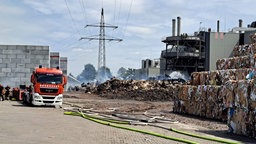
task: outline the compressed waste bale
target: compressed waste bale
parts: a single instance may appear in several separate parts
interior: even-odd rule
[[[247,130],[245,131],[247,131],[246,135],[253,138],[256,138],[256,115],[255,111],[250,111],[249,110],[248,115],[247,119],[248,117],[247,123],[248,121],[247,126]]]
[[[252,66],[250,67],[256,68],[256,54],[254,54],[251,59],[252,59],[254,60],[250,60],[253,62],[255,62],[251,64]],[[255,45],[256,45],[256,44],[255,43]],[[256,53],[256,52],[255,51],[255,53]]]
[[[254,80],[251,80],[250,87],[251,92],[250,90],[249,102],[249,110],[252,111],[256,111],[256,79],[252,79]]]
[[[219,94],[221,98],[222,97],[223,99],[223,107],[226,108],[233,107],[235,102],[235,98],[234,89],[237,88],[237,81],[233,80],[230,80],[226,82],[225,85],[223,85],[221,89]]]
[[[198,85],[196,91],[195,95],[193,95],[195,96],[190,99],[194,102],[201,102],[202,100],[203,86],[204,85]]]
[[[239,57],[239,61],[238,62],[239,64],[236,68],[235,66],[236,69],[243,68],[250,68],[251,67],[250,60],[250,56],[249,55],[247,56],[241,56]]]
[[[239,80],[237,84],[237,86],[234,90],[235,94],[235,106],[240,108],[247,109],[248,111],[249,102],[248,104],[248,99],[250,95],[249,91],[250,87],[250,80]]]
[[[256,43],[256,34],[254,34],[256,33],[252,34],[249,36],[251,40],[252,43]]]
[[[246,68],[250,68],[252,64],[251,63],[251,57],[248,55],[244,56],[236,57],[228,58],[218,59],[216,63],[216,66],[217,70],[222,70],[233,69]]]
[[[189,112],[187,112],[190,105],[190,102],[181,100],[174,100],[173,112],[176,112],[182,114],[186,114]]]
[[[248,135],[247,130],[248,130],[247,128],[249,123],[248,121],[249,119],[248,115],[249,117],[248,111],[243,110],[245,109],[239,108],[229,108],[228,116],[228,120],[227,124],[228,122],[229,131],[236,134],[243,135]]]
[[[234,57],[226,59],[225,64],[225,69],[234,69],[238,68],[237,65],[237,61],[241,60],[240,59],[240,57]]]
[[[186,100],[187,102],[188,98],[188,94],[189,96],[188,92],[189,86],[187,85],[182,85],[179,90],[179,94],[178,98],[181,100]]]
[[[191,84],[194,85],[200,85],[200,73],[198,72],[193,72],[191,75]]]
[[[232,53],[233,51],[233,56],[240,56],[240,50],[242,46],[240,45],[236,45],[233,50]]]
[[[256,54],[256,43],[252,43],[251,45],[250,43],[251,50],[251,54],[254,54],[252,55]]]
[[[214,118],[212,114],[213,114],[214,106],[215,108],[215,103],[207,103],[206,106],[205,110],[206,108],[205,117],[208,118]]]
[[[221,117],[220,117],[218,112],[215,111],[218,109],[219,109],[219,103],[222,103],[222,101],[219,97],[219,93],[221,86],[209,85],[207,87],[206,85],[207,93],[206,108],[206,117],[208,118],[221,119]]]
[[[242,45],[236,45],[233,50],[233,56],[236,57],[242,56],[249,55],[251,54],[252,46],[251,44],[246,44]]]
[[[197,86],[190,85],[188,88],[188,101],[194,102],[193,101],[197,91]]]
[[[230,69],[228,70],[221,70],[219,71],[219,75],[221,83],[221,84],[225,84],[227,81],[232,80],[236,80],[236,72],[235,74],[236,69]]]
[[[247,75],[251,70],[250,68],[242,68],[240,69],[236,69],[235,72],[235,76],[236,78],[234,79],[239,80],[245,80]]]
[[[228,59],[224,58],[222,59],[218,59],[216,62],[216,69],[218,70],[222,70],[226,69],[226,60]]]
[[[215,71],[210,71],[209,73],[209,77],[208,84],[211,85],[220,85],[221,84],[219,75],[220,75],[219,71],[217,70],[213,70]]]
[[[207,96],[207,102],[210,103],[218,103],[219,101],[219,94],[220,86],[208,85],[206,86]]]
[[[199,72],[200,78],[200,85],[206,85],[207,82],[205,81],[209,78],[207,78],[208,76],[208,72]]]
[[[251,55],[252,55],[256,54],[256,46],[255,48],[256,44],[254,43],[250,44],[238,45],[236,45],[233,50],[233,56],[236,57]]]

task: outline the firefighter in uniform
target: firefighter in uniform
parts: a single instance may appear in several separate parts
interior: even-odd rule
[[[10,90],[11,88],[7,85],[5,88],[6,92],[5,93],[5,99],[8,100],[9,100]]]

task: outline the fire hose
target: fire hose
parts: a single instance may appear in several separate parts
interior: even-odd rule
[[[122,125],[117,125],[120,124],[143,124],[147,125],[154,126],[166,129],[177,133],[189,136],[207,140],[212,141],[229,144],[237,144],[240,142],[231,141],[223,139],[216,138],[204,136],[202,136],[190,133],[177,130],[173,128],[168,128],[153,124],[143,123],[134,123],[130,121],[116,120],[109,118],[95,117],[97,116],[88,115],[82,112],[76,111],[65,111],[64,114],[67,115],[80,116],[84,118],[101,124],[110,126],[114,127],[128,130],[137,132],[154,136],[171,140],[185,143],[190,144],[197,144],[197,142],[192,141],[174,137],[166,136],[158,133],[142,130],[124,126]]]

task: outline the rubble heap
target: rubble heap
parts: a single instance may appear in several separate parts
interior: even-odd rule
[[[128,80],[119,80],[114,78],[103,83],[96,87],[96,88],[93,93],[96,93],[103,97],[114,98],[130,99],[148,101],[164,101],[173,100],[173,96],[179,85],[174,83],[170,81],[148,81]]]

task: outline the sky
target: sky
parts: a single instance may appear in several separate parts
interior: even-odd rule
[[[105,31],[107,38],[115,38],[122,39],[122,42],[112,41],[106,41],[106,65],[111,71],[114,76],[120,67],[137,69],[141,67],[141,60],[146,59],[156,59],[160,58],[161,51],[165,49],[165,44],[161,42],[162,38],[172,35],[172,20],[181,17],[181,33],[192,34],[200,29],[206,29],[211,28],[212,31],[216,31],[216,24],[218,19],[220,22],[220,31],[226,32],[238,26],[238,20],[242,18],[244,27],[256,20],[254,11],[256,3],[255,0],[181,0],[0,0],[0,19],[0,44],[21,45],[38,45],[49,46],[51,52],[60,52],[60,56],[64,57],[68,57],[68,72],[76,76],[80,74],[86,64],[92,64],[97,70],[98,64],[98,57],[99,41],[80,40],[80,37],[99,36],[99,28],[95,27],[84,27],[87,25],[99,25],[101,16],[101,9],[104,8],[104,20],[106,24],[111,25],[118,26],[117,29],[106,28]]]

